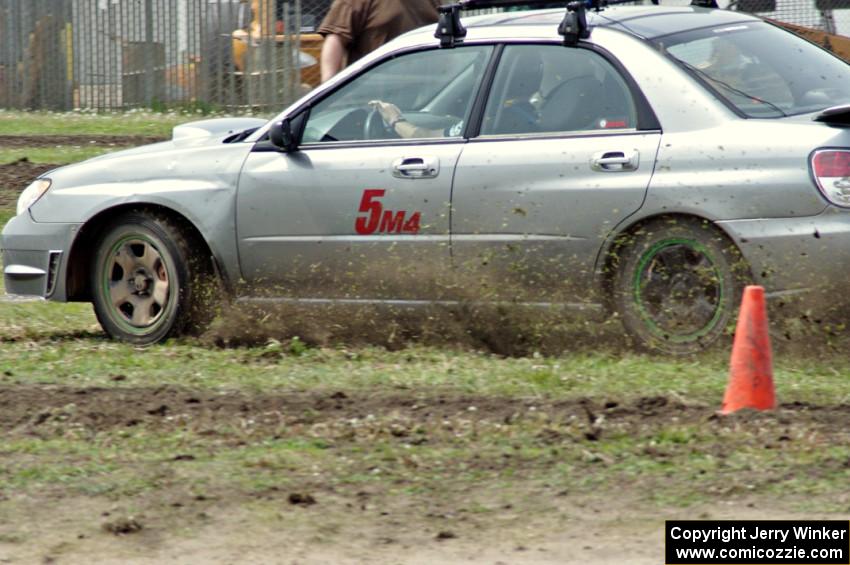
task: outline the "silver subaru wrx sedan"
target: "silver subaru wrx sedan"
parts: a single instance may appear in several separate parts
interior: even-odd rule
[[[25,190],[2,238],[6,291],[41,296],[58,301],[91,301],[104,330],[112,337],[144,345],[200,328],[222,291],[242,299],[415,305],[476,301],[552,307],[589,306],[620,317],[627,332],[644,347],[675,353],[695,352],[719,340],[731,322],[743,283],[763,284],[771,294],[821,293],[846,280],[850,251],[850,67],[822,49],[757,18],[738,12],[690,7],[621,7],[588,14],[586,33],[571,43],[558,33],[564,10],[533,11],[464,18],[467,34],[437,39],[432,27],[407,34],[360,61],[268,122],[254,119],[211,120],[176,127],[172,141],[107,155],[47,173]]]

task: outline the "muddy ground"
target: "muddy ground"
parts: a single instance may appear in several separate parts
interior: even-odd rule
[[[0,148],[5,149],[58,147],[100,147],[117,149],[142,145],[163,141],[162,137],[152,136],[79,135],[19,136],[0,135]],[[59,166],[55,164],[33,163],[24,158],[12,163],[0,164],[0,209],[13,207],[21,191],[34,179],[41,174]]]
[[[37,163],[33,163],[26,159],[23,159],[7,164],[0,164],[0,208],[8,209],[14,207],[21,192],[26,186],[41,174],[57,167],[59,165]]]
[[[664,396],[617,400],[486,397],[469,394],[413,394],[409,391],[362,393],[284,391],[260,394],[175,387],[122,387],[120,375],[115,388],[0,384],[0,433],[9,441],[61,442],[68,438],[177,433],[204,438],[202,444],[178,444],[154,457],[155,484],[134,494],[82,496],[69,484],[48,484],[41,494],[0,493],[0,563],[140,562],[223,563],[639,563],[660,563],[663,518],[793,518],[802,516],[766,497],[747,493],[787,475],[824,472],[805,464],[790,463],[780,471],[755,466],[713,481],[711,500],[682,508],[655,506],[647,492],[681,480],[625,475],[612,499],[611,484],[600,483],[600,490],[558,483],[552,471],[566,462],[578,476],[605,475],[618,465],[619,454],[602,447],[609,437],[631,437],[644,457],[674,470],[697,450],[723,463],[745,449],[788,450],[802,442],[814,446],[847,445],[850,405],[785,404],[773,413],[744,413],[719,419],[713,408]],[[324,464],[296,459],[277,460],[271,453],[251,464],[268,479],[260,486],[218,488],[214,479],[201,491],[186,486],[196,465],[208,472],[240,451],[262,448],[272,442],[302,441],[308,438],[321,448]],[[443,462],[451,479],[433,470],[425,453],[476,444],[473,434],[481,434],[480,453],[457,454],[455,462]],[[493,429],[524,444],[513,452],[490,453],[485,438]],[[696,426],[709,438],[700,443],[656,441],[666,432]],[[133,467],[136,475],[147,462],[129,453],[116,460],[104,453],[103,464]],[[31,462],[33,455],[18,451],[4,455],[5,464],[13,469]],[[369,446],[383,442],[404,448],[400,457],[384,447],[378,460],[369,455]],[[850,469],[850,459],[839,458],[825,465]],[[341,480],[336,465],[344,466],[346,477],[373,477]]]
[[[34,136],[0,135],[0,148],[32,148],[55,147],[85,147],[89,146],[106,147],[130,147],[159,142],[165,140],[160,136],[130,136],[108,135],[62,135]]]
[[[560,400],[463,395],[412,396],[409,392],[367,394],[291,391],[276,395],[267,393],[252,395],[244,392],[191,390],[166,385],[159,387],[96,388],[52,386],[0,385],[0,431],[37,434],[39,429],[56,423],[83,428],[93,432],[153,423],[176,426],[236,423],[247,416],[255,418],[252,424],[258,427],[304,424],[382,416],[397,411],[403,412],[413,425],[433,425],[448,419],[462,417],[472,422],[483,420],[512,424],[529,414],[555,422],[586,422],[586,434],[604,430],[595,422],[604,415],[605,426],[637,435],[660,424],[675,422],[679,425],[695,424],[720,427],[750,423],[780,427],[794,424],[824,435],[824,440],[847,438],[850,432],[845,426],[850,419],[850,404],[818,405],[797,402],[781,404],[777,412],[763,413],[746,411],[724,418],[718,416],[715,407],[692,404],[663,396],[644,397],[623,403],[614,399],[601,401],[588,398]]]

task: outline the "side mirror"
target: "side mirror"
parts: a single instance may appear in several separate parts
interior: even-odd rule
[[[290,152],[297,150],[297,142],[292,132],[289,119],[285,119],[281,121],[273,123],[269,131],[269,138],[272,144],[281,151]]]

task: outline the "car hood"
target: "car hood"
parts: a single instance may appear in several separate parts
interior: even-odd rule
[[[184,141],[190,139],[208,138],[217,139],[221,137],[227,136],[250,129],[256,129],[266,124],[267,120],[258,118],[222,118],[218,119],[203,120],[180,125],[173,128],[172,141]]]
[[[129,157],[150,154],[153,159],[156,153],[169,153],[182,149],[198,148],[219,145],[235,134],[256,129],[266,124],[267,120],[256,118],[222,118],[192,122],[176,126],[173,131],[171,140],[108,153],[82,162],[61,167],[62,171],[97,162],[115,161]],[[60,169],[54,169],[41,176],[50,176]]]

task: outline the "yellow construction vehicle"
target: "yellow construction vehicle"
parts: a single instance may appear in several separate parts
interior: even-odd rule
[[[251,17],[248,29],[235,30],[232,35],[232,44],[234,65],[238,72],[246,72],[250,66],[250,59],[256,48],[265,42],[271,41],[280,46],[291,45],[298,50],[297,58],[300,69],[300,81],[302,90],[310,90],[321,82],[319,62],[323,40],[320,34],[313,32],[301,33],[301,26],[299,22],[285,22],[282,8],[285,3],[281,0],[250,0]],[[247,4],[249,0],[241,0]],[[289,1],[289,5],[295,4]]]

